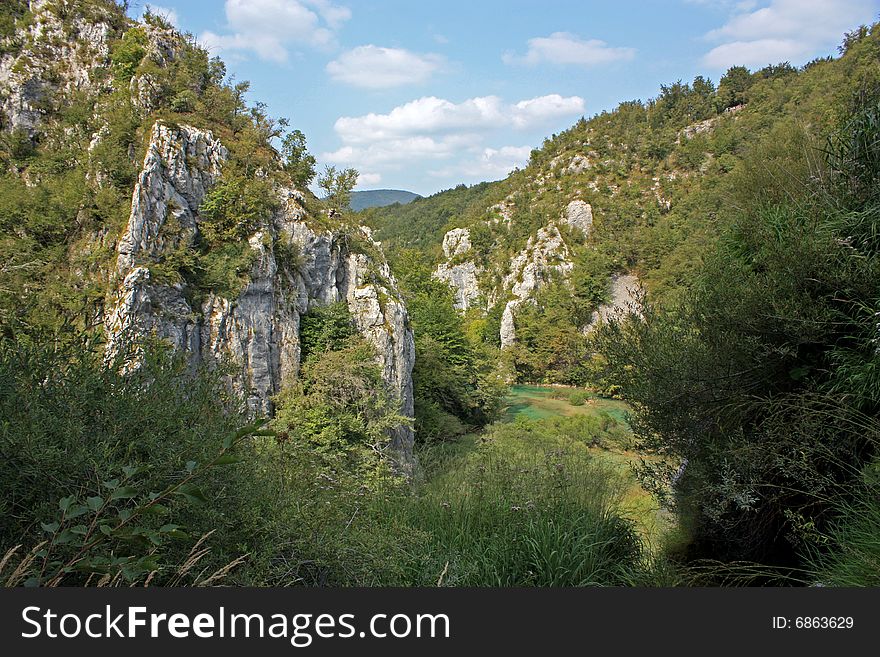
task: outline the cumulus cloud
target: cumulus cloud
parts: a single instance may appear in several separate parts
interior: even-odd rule
[[[313,47],[329,47],[334,43],[335,33],[343,23],[351,17],[351,11],[346,7],[336,5],[327,0],[226,0],[225,5],[228,32],[221,35],[207,30],[199,37],[202,44],[210,50],[218,50],[232,55],[253,52],[261,59],[279,63],[287,61],[289,54],[288,48],[297,45],[305,45]]]
[[[560,65],[595,66],[614,62],[631,60],[635,57],[636,49],[629,47],[611,47],[606,42],[596,39],[583,40],[576,35],[565,32],[556,32],[547,37],[538,37],[527,40],[527,52],[523,56],[512,53],[506,53],[501,57],[505,63],[533,66],[544,63]]]
[[[359,145],[346,145],[335,151],[322,154],[321,159],[333,163],[345,165],[353,165],[359,168],[387,167],[396,168],[405,163],[449,159],[463,150],[467,150],[474,140],[458,135],[450,135],[445,137],[415,136],[390,139]]]
[[[357,186],[373,186],[381,182],[382,178],[381,174],[377,173],[371,173],[359,172],[357,183]]]
[[[490,180],[503,178],[516,168],[522,167],[528,162],[532,148],[528,146],[504,146],[497,149],[488,147],[477,153],[471,154],[454,167],[430,170],[429,175],[440,178],[453,177],[457,175],[483,180]]]
[[[583,98],[552,94],[509,103],[496,96],[485,96],[470,98],[458,103],[432,96],[420,98],[396,107],[384,114],[372,113],[356,117],[340,117],[333,126],[342,143],[339,149],[321,154],[322,161],[369,171],[388,171],[399,170],[416,163],[430,170],[432,176],[459,179],[496,179],[527,162],[532,148],[525,146],[489,147],[485,142],[492,136],[497,139],[499,131],[521,131],[531,129],[542,129],[554,121],[565,118],[570,119],[583,114],[585,106]]]
[[[372,113],[358,117],[340,117],[333,128],[343,141],[350,144],[384,141],[405,137],[457,133],[478,132],[501,127],[512,127],[523,129],[539,126],[557,118],[582,114],[584,109],[584,100],[578,96],[562,97],[558,93],[517,102],[513,104],[506,104],[497,96],[476,97],[457,103],[432,96],[420,98],[395,108],[385,115]]]
[[[326,69],[333,80],[357,87],[371,89],[385,89],[410,84],[425,82],[436,72],[442,69],[445,61],[442,56],[434,54],[419,54],[404,49],[379,47],[372,45],[364,45],[342,53],[338,58],[328,63]]]
[[[783,61],[798,62],[827,51],[839,42],[844,32],[862,23],[870,23],[877,5],[871,0],[771,0],[768,5],[755,9],[755,3],[740,4],[726,23],[705,35],[708,40],[721,42],[704,55],[703,63],[712,68],[721,69],[735,65],[760,66]]]

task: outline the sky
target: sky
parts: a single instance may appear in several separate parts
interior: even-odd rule
[[[880,18],[880,0],[328,0],[162,0],[156,3],[133,0],[129,12],[136,17],[148,6],[191,34],[214,55],[220,55],[237,81],[251,81],[249,100],[265,102],[271,116],[288,118],[292,129],[302,129],[319,166],[354,167],[360,172],[357,189],[403,189],[426,195],[461,184],[500,179],[528,162],[529,152],[549,136],[626,100],[655,98],[661,85],[702,75],[717,82],[729,66],[745,65],[753,69],[784,60],[799,66],[817,57],[835,54],[845,32]]]

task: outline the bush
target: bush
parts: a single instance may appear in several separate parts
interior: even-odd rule
[[[170,581],[200,535],[216,531],[209,544],[214,550],[199,565],[210,573],[250,552],[259,561],[258,526],[271,525],[271,515],[252,516],[247,507],[263,505],[267,500],[251,499],[266,493],[259,469],[244,463],[213,473],[213,467],[249,458],[254,448],[240,442],[254,430],[236,431],[245,424],[240,402],[229,395],[217,376],[203,372],[193,373],[185,359],[148,345],[125,351],[105,368],[102,344],[77,332],[34,336],[17,332],[0,340],[0,408],[4,421],[0,427],[0,546],[24,545],[36,559],[31,584],[81,584],[93,576],[121,576],[130,581],[149,576],[156,584]]]
[[[121,39],[112,46],[110,55],[111,63],[114,75],[118,81],[127,85],[139,66],[145,55],[148,44],[148,36],[142,27],[134,27],[125,32]]]
[[[269,219],[278,204],[270,181],[261,178],[247,177],[234,173],[223,176],[209,191],[199,209],[200,218],[199,229],[210,246],[226,243],[236,243],[247,239],[260,227],[261,223]]]
[[[839,505],[852,499],[854,476],[874,456],[879,429],[863,420],[878,413],[876,332],[877,266],[876,216],[877,140],[871,136],[877,109],[870,103],[846,124],[842,137],[832,141],[825,166],[805,145],[810,139],[801,138],[762,144],[756,153],[773,153],[772,158],[749,156],[735,175],[747,183],[735,220],[705,263],[693,288],[679,303],[664,308],[647,303],[641,316],[610,322],[600,333],[600,347],[618,384],[636,408],[635,430],[643,445],[687,463],[681,473],[644,471],[649,484],[660,492],[674,479],[677,507],[694,540],[690,554],[724,560],[754,560],[785,567],[800,566],[799,554],[824,534]]]

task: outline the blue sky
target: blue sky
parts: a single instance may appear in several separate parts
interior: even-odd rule
[[[753,68],[786,60],[796,65],[835,52],[844,32],[878,18],[880,0],[628,0],[600,1],[532,0],[161,0],[157,3],[132,1],[130,13],[137,16],[147,5],[199,39],[213,53],[221,56],[236,79],[251,81],[251,99],[265,102],[273,116],[283,116],[303,132],[320,165],[353,166],[361,173],[358,189],[397,188],[428,194],[459,184],[498,179],[528,160],[528,152],[547,136],[565,129],[579,118],[614,108],[620,101],[655,97],[661,84],[705,75],[717,81],[729,65],[744,64]]]

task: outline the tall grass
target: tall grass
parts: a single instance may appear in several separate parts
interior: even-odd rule
[[[413,555],[404,569],[409,584],[424,585],[473,586],[564,586],[621,585],[644,580],[646,554],[632,522],[621,515],[618,506],[623,490],[621,480],[611,469],[589,457],[580,444],[537,441],[528,449],[512,440],[510,426],[490,430],[488,437],[469,457],[451,465],[447,473],[436,473],[431,482],[406,499],[388,499],[374,510],[379,523],[403,523],[427,536],[418,553]]]

